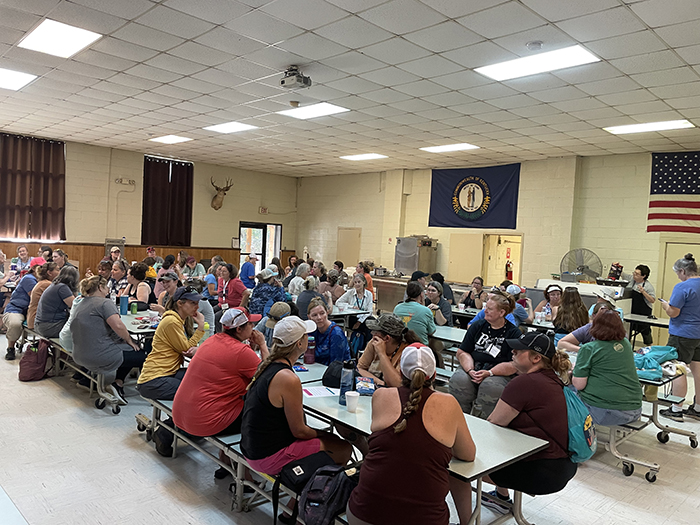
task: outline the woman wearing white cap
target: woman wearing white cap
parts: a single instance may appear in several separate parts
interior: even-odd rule
[[[386,523],[448,525],[450,514],[445,498],[451,490],[462,523],[466,523],[471,515],[470,486],[449,476],[448,466],[453,456],[464,461],[474,461],[476,449],[460,407],[453,396],[432,390],[436,369],[433,351],[421,343],[415,343],[406,347],[401,356],[402,386],[376,390],[372,398],[372,433],[369,438],[369,453],[364,459],[358,487],[352,492],[347,509],[349,525],[378,525]]]
[[[272,475],[277,474],[287,463],[316,453],[322,450],[328,453],[337,464],[344,465],[351,457],[352,445],[334,435],[311,428],[305,422],[302,403],[303,397],[300,379],[293,371],[292,364],[307,350],[308,334],[317,329],[314,321],[304,321],[294,315],[277,321],[274,330],[274,343],[269,356],[261,363],[250,384],[243,409],[241,451],[254,470]]]
[[[265,307],[269,307],[276,302],[285,301],[286,295],[282,286],[277,284],[276,278],[276,273],[269,268],[265,268],[256,276],[258,283],[253,290],[251,296],[248,306],[250,312],[254,314],[264,314]]]

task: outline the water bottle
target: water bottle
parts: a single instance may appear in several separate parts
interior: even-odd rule
[[[308,336],[308,344],[307,349],[304,355],[304,364],[315,364],[315,351],[316,345],[314,336]]]
[[[354,360],[344,361],[342,372],[340,385],[340,389],[339,404],[345,407],[346,403],[346,392],[354,390],[353,384],[355,364]]]
[[[120,315],[127,315],[129,310],[128,297],[129,296],[121,296],[117,299],[119,299],[120,313]]]

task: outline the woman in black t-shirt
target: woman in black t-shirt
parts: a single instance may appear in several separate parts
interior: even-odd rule
[[[516,371],[511,361],[510,347],[504,343],[506,339],[514,339],[522,334],[514,325],[505,319],[506,315],[514,310],[515,304],[514,299],[508,294],[499,290],[493,290],[486,304],[484,319],[472,323],[457,353],[460,367],[453,375],[449,383],[449,392],[457,398],[464,412],[486,419],[494,409],[503,389]]]

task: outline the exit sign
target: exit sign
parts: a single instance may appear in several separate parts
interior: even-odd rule
[[[269,213],[268,208],[266,207],[260,206],[259,209],[259,214],[265,215]]]

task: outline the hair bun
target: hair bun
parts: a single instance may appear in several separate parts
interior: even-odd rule
[[[692,253],[687,253],[684,257],[684,259],[692,261],[694,261],[694,257],[693,257]]]

